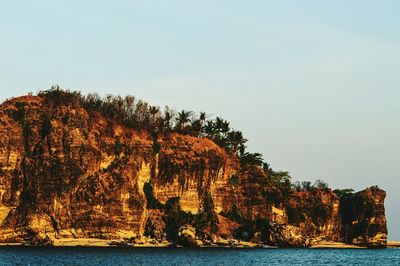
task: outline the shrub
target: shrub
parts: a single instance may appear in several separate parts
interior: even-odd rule
[[[354,191],[353,189],[335,189],[333,192],[341,199],[343,199],[349,196],[349,195],[353,195]]]

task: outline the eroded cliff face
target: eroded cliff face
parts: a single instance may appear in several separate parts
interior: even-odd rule
[[[194,233],[198,239],[188,242],[199,244],[225,243],[229,238],[239,238],[257,243],[266,243],[287,246],[308,246],[313,239],[320,237],[371,246],[385,246],[387,232],[384,211],[385,192],[378,190],[366,190],[340,202],[334,192],[319,190],[298,192],[281,190],[270,183],[267,173],[257,166],[243,168],[236,157],[226,152],[209,139],[171,133],[154,136],[145,131],[125,127],[93,111],[88,111],[78,105],[57,104],[35,96],[26,96],[13,99],[2,104],[0,110],[0,242],[16,242],[43,245],[59,238],[98,238],[140,242],[144,236],[159,242],[168,240],[179,243],[179,236],[192,237]],[[240,182],[234,182],[233,176],[238,177]]]
[[[299,227],[304,235],[311,237],[315,237],[322,236],[333,241],[338,241],[340,238],[340,227],[339,198],[330,190],[315,189],[311,191],[304,191],[293,193],[289,198],[287,208],[289,215],[289,223]]]
[[[373,187],[349,196],[342,199],[341,207],[342,230],[341,234],[345,242],[374,248],[385,247],[387,244],[387,223],[385,215],[384,200],[385,202],[386,194],[383,190]]]
[[[146,183],[152,183],[157,199],[162,203],[166,203],[169,199],[178,197],[182,210],[196,214],[202,207],[202,201],[204,194],[215,188],[216,179],[222,185],[227,182],[236,165],[219,147],[209,140],[172,134],[158,138],[159,151],[154,151],[154,139],[145,132],[129,129],[114,123],[95,112],[90,114],[80,106],[52,105],[39,97],[22,97],[4,103],[0,111],[0,152],[1,175],[0,180],[1,223],[4,232],[0,235],[2,241],[29,239],[37,236],[64,237],[92,237],[109,238],[122,237],[126,238],[143,235],[148,214],[146,199],[143,188]],[[220,209],[223,204],[223,193],[215,193],[215,202]],[[224,192],[232,193],[228,187]]]

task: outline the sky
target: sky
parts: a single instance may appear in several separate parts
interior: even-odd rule
[[[129,0],[68,1],[48,0],[0,0],[0,100],[49,88],[54,84],[88,93],[134,95],[155,105],[206,112],[226,118],[235,129],[241,130],[249,140],[249,151],[261,152],[275,170],[289,170],[294,180],[310,180],[323,179],[333,188],[352,188],[360,190],[377,184],[388,192],[386,205],[390,239],[400,240],[399,216],[400,185],[398,165],[400,157],[400,18],[400,0],[338,0],[270,1],[200,0],[139,1]]]

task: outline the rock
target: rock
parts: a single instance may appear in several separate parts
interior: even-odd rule
[[[373,187],[346,197],[341,200],[342,237],[346,243],[360,245],[372,248],[383,248],[387,246],[387,221],[385,215],[385,210],[384,203],[386,196],[386,192],[376,187]]]
[[[324,236],[337,241],[340,237],[340,202],[338,197],[329,189],[318,189],[314,188],[306,191],[297,191],[289,195],[287,204],[288,220],[288,224],[301,228],[302,234],[311,237]]]
[[[260,244],[264,243],[263,242],[262,237],[262,233],[260,232],[256,232],[253,236],[250,242]]]
[[[187,224],[182,226],[178,229],[178,231],[177,244],[180,245],[187,247],[198,247],[202,245],[202,243],[200,240],[196,239],[196,229],[192,226]]]
[[[47,235],[43,237],[38,235],[37,235],[30,240],[30,244],[34,246],[53,246],[54,241],[48,236]]]
[[[270,223],[269,230],[269,242],[280,247],[310,247],[310,239],[307,237],[302,235],[300,228],[292,225],[287,225],[274,223]]]
[[[219,237],[218,237],[214,240],[214,244],[216,244],[218,246],[222,247],[226,247],[230,246],[230,242],[227,240],[223,238]]]

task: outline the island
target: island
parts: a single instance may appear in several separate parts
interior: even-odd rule
[[[347,247],[387,248],[387,224],[384,204],[386,193],[376,185],[356,193],[350,189],[331,189],[324,181],[310,182],[293,182],[288,172],[275,170],[263,159],[261,154],[248,152],[242,132],[232,128],[229,122],[219,117],[211,119],[203,112],[198,114],[184,110],[177,112],[168,107],[162,109],[130,96],[123,97],[109,95],[102,97],[96,94],[85,95],[76,91],[64,90],[56,86],[48,90],[6,100],[0,105],[0,244],[5,245],[59,246],[187,247],[312,247],[330,248]]]

